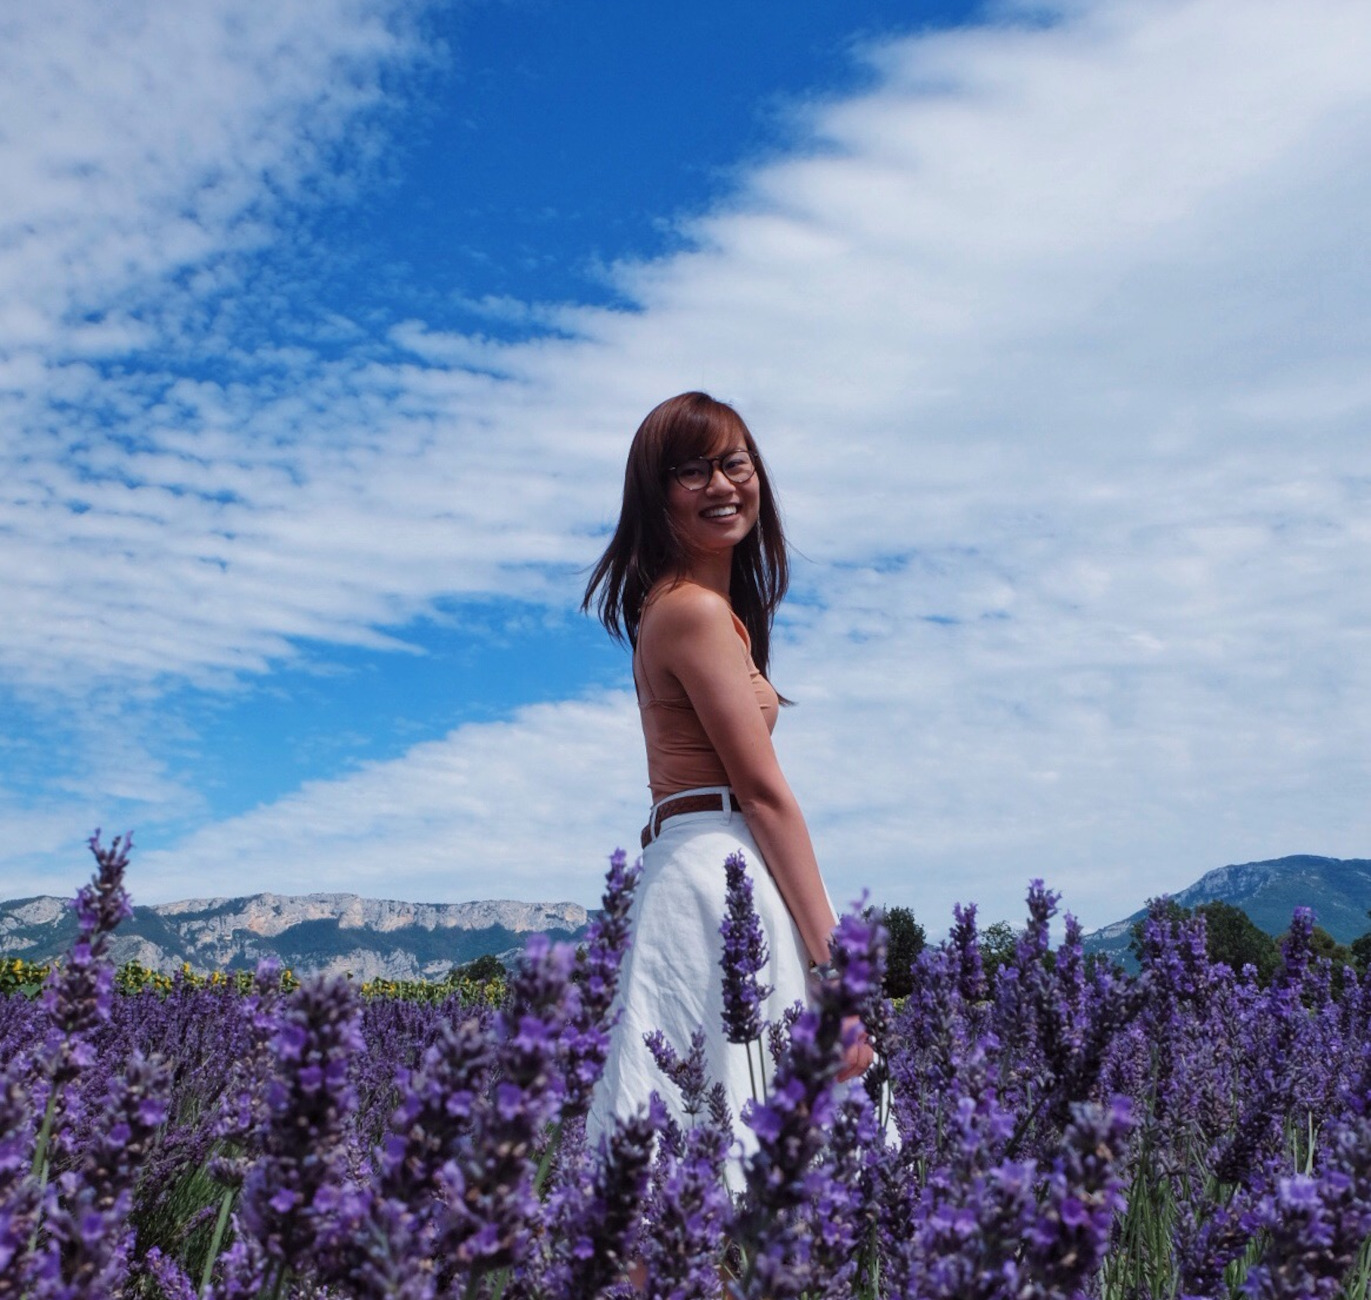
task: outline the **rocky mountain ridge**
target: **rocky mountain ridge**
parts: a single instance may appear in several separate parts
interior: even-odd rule
[[[1196,882],[1171,896],[1181,905],[1190,909],[1204,902],[1222,901],[1242,909],[1260,929],[1276,936],[1287,929],[1296,906],[1312,907],[1318,923],[1341,943],[1348,943],[1371,928],[1371,859],[1340,859],[1310,855],[1292,855],[1281,858],[1226,866],[1209,871]],[[1084,936],[1084,948],[1123,960],[1127,953],[1132,925],[1147,913],[1143,907],[1129,916]]]
[[[187,963],[196,971],[249,967],[271,954],[296,971],[350,972],[359,979],[443,978],[451,968],[485,954],[501,955],[520,948],[529,934],[541,931],[555,939],[576,940],[589,922],[586,908],[574,903],[543,904],[501,900],[445,904],[419,904],[336,893],[287,896],[266,893],[243,897],[195,899],[137,907],[115,935],[112,946],[115,962],[137,961],[152,969],[174,970]],[[75,932],[75,921],[66,899],[42,896],[0,904],[0,955],[41,962],[63,953]]]

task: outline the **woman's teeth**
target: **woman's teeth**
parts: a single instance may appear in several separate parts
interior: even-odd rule
[[[702,512],[704,518],[718,518],[736,514],[738,509],[736,505],[723,506],[713,507]]]

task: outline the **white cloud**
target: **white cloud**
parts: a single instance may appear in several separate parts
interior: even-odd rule
[[[0,55],[0,422],[4,470],[0,526],[6,538],[0,572],[13,615],[0,652],[0,664],[10,681],[80,694],[99,679],[146,680],[171,671],[259,669],[296,634],[333,630],[327,616],[284,601],[244,620],[239,640],[224,634],[234,611],[205,608],[226,547],[241,535],[251,556],[254,518],[277,511],[294,459],[242,438],[244,413],[273,398],[270,373],[253,392],[208,389],[148,370],[132,354],[141,348],[174,353],[207,324],[194,315],[244,287],[242,255],[279,237],[283,206],[332,189],[356,172],[356,154],[375,150],[366,123],[386,102],[385,77],[420,57],[410,0],[331,0],[307,4],[218,0],[193,6],[61,0],[10,17]],[[105,373],[93,362],[129,357],[126,373]],[[341,174],[331,154],[347,139],[350,166]],[[282,422],[300,418],[300,409],[281,397]],[[280,357],[259,361],[279,379]]]
[[[213,0],[188,7],[138,0],[111,6],[92,0],[57,0],[10,14],[0,57],[0,119],[6,123],[0,204],[4,216],[3,335],[6,348],[43,345],[80,354],[116,354],[150,333],[119,308],[147,306],[125,296],[144,293],[169,271],[211,265],[228,251],[272,239],[275,202],[327,180],[321,164],[359,117],[382,100],[381,76],[387,65],[414,56],[405,0],[326,0],[312,4]],[[115,318],[72,331],[86,313],[107,311]]]
[[[508,722],[471,724],[440,740],[421,743],[397,761],[374,763],[341,780],[310,782],[293,795],[222,824],[208,826],[173,849],[139,855],[136,887],[143,902],[264,887],[287,894],[338,890],[420,901],[460,901],[489,898],[550,899],[597,903],[609,852],[619,846],[636,854],[646,773],[632,698],[614,692],[600,698],[523,708]]]
[[[214,123],[178,152],[181,90],[157,81],[160,112],[131,112],[117,87],[78,102],[125,135],[137,185],[95,180],[90,214],[72,211],[71,171],[43,182],[34,254],[41,291],[10,295],[15,442],[0,510],[0,583],[19,612],[0,644],[6,678],[39,694],[269,670],[299,636],[370,645],[445,594],[507,592],[564,606],[578,594],[564,567],[587,561],[613,511],[628,433],[654,400],[697,384],[739,403],[773,462],[804,563],[777,670],[802,701],[777,734],[842,898],[864,883],[940,923],[954,898],[976,897],[991,915],[1015,915],[1024,879],[1042,874],[1093,922],[1222,862],[1296,851],[1365,854],[1371,835],[1364,737],[1371,726],[1367,263],[1357,216],[1371,200],[1371,12],[1351,0],[1171,0],[1073,5],[1056,26],[1002,24],[892,43],[872,51],[881,77],[870,93],[814,107],[796,152],[751,173],[731,203],[690,227],[694,250],[615,272],[635,311],[536,307],[563,335],[515,345],[441,334],[418,320],[328,363],[303,349],[234,358],[243,382],[103,376],[69,358],[121,350],[146,323],[118,311],[82,340],[63,321],[88,287],[127,299],[173,267],[225,275],[218,254],[259,236],[257,171],[296,168],[289,125],[316,111],[329,59],[393,57],[378,26],[340,8],[345,41],[308,58],[278,92],[264,74],[202,110]],[[609,708],[621,743],[625,707],[569,702],[468,731],[200,833],[150,866],[162,890],[178,868],[260,884],[299,862],[359,889],[399,852],[417,896],[489,845],[529,895],[560,896],[568,873],[614,844],[635,792],[628,761],[562,751],[591,709]],[[554,862],[537,865],[558,808],[574,819]],[[259,159],[197,199],[245,139]],[[69,428],[71,405],[98,398],[107,422]],[[356,105],[325,102],[331,140]],[[215,219],[153,218],[195,200]],[[528,819],[508,790],[546,803]]]

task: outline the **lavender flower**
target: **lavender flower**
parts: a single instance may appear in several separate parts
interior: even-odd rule
[[[1109,1048],[1140,1010],[1143,1002],[1135,983],[1118,979],[1108,968],[1097,967],[1088,979],[1081,942],[1081,928],[1074,915],[1066,915],[1064,941],[1049,962],[1048,928],[1058,897],[1034,880],[1029,893],[1030,919],[1014,962],[1003,972],[998,991],[1002,999],[1012,992],[1017,1001],[1014,1013],[1020,1031],[1027,1036],[1019,1049],[1034,1065],[1031,1106],[1021,1114],[1011,1152],[1031,1137],[1034,1151],[1045,1152],[1052,1149],[1080,1101],[1100,1100],[1098,1081]]]
[[[1033,1290],[1021,1290],[1020,1294],[1042,1296],[1085,1295],[1087,1282],[1097,1271],[1108,1247],[1115,1217],[1123,1202],[1123,1188],[1117,1170],[1133,1121],[1129,1100],[1116,1097],[1107,1109],[1093,1104],[1073,1104],[1069,1126],[1040,1196],[1032,1225],[1025,1233],[1026,1247],[1021,1258],[1023,1274],[1032,1279]]]
[[[93,1143],[87,1147],[77,1167],[63,1172],[57,1179],[57,1198],[45,1213],[45,1225],[57,1246],[61,1285],[51,1293],[79,1296],[104,1296],[116,1293],[127,1272],[133,1241],[126,1222],[132,1203],[132,1187],[167,1112],[168,1071],[164,1067],[135,1053],[122,1077],[116,1078]]]
[[[562,1107],[567,1117],[583,1115],[589,1104],[591,1093],[602,1072],[609,1045],[609,1035],[614,1023],[611,1013],[618,986],[619,971],[630,944],[629,916],[635,888],[641,873],[641,861],[627,868],[625,851],[618,849],[611,857],[600,915],[589,925],[583,949],[578,953],[576,976],[580,994],[578,1013],[568,1026],[563,1039],[564,1067],[567,1093]]]
[[[963,1097],[958,1108],[958,1137],[953,1164],[931,1172],[909,1226],[913,1237],[907,1249],[892,1251],[901,1294],[949,1300],[974,1297],[998,1300],[1055,1300],[1059,1297],[1083,1298],[1108,1245],[1115,1216],[1122,1203],[1122,1186],[1115,1170],[1131,1122],[1127,1102],[1117,1102],[1108,1110],[1078,1106],[1050,1171],[1044,1176],[1034,1160],[1017,1161],[1000,1157],[1013,1118],[1000,1109],[991,1089],[975,1098]]]
[[[760,1008],[773,987],[759,983],[757,976],[767,965],[769,952],[753,902],[753,889],[742,850],[727,856],[724,864],[726,879],[726,914],[719,930],[723,938],[723,1028],[727,1040],[732,1043],[749,1044],[758,1039],[762,1031]]]
[[[839,920],[830,948],[837,977],[818,986],[814,1007],[801,1013],[792,1029],[789,1048],[778,1066],[766,1103],[753,1103],[743,1117],[757,1136],[758,1148],[745,1165],[746,1195],[731,1232],[750,1257],[738,1294],[782,1300],[833,1280],[824,1273],[825,1258],[812,1256],[813,1235],[801,1207],[824,1199],[824,1176],[811,1177],[837,1111],[832,1089],[842,1062],[842,1053],[860,1031],[855,1016],[881,986],[884,961],[881,928],[849,914]]]
[[[350,1190],[339,1205],[339,1218],[346,1226],[348,1248],[339,1253],[345,1263],[338,1274],[347,1295],[358,1300],[431,1300],[437,1293],[438,1278],[430,1238],[424,1231],[424,1225],[396,1202],[378,1195],[374,1186]]]
[[[1258,1263],[1249,1271],[1243,1291],[1258,1300],[1311,1300],[1343,1294],[1341,1284],[1371,1234],[1371,1120],[1353,1098],[1353,1115],[1325,1137],[1319,1171],[1315,1175],[1295,1174],[1280,1178],[1274,1191],[1257,1206],[1244,1226],[1267,1233],[1267,1242]]]
[[[1166,899],[1151,900],[1140,952],[1141,979],[1145,994],[1142,1031],[1150,1047],[1153,1120],[1159,1125],[1174,1120],[1184,1125],[1187,1099],[1192,1093],[1191,1068],[1195,1036],[1189,1031],[1205,1018],[1216,976],[1206,956],[1204,919],[1172,920]]]
[[[24,1072],[12,1059],[0,1075],[0,1296],[17,1295],[24,1293],[26,1278],[31,1267],[42,1194],[36,1178],[31,1176],[30,1169],[36,1132],[28,1088],[23,1078]]]
[[[1032,1199],[1033,1165],[1007,1161],[1003,1155],[1014,1126],[1014,1115],[1002,1107],[991,1077],[987,1048],[995,1047],[992,1039],[973,1045],[955,1070],[959,1090],[946,1114],[947,1157],[930,1168],[921,1186],[909,1189],[912,1207],[891,1206],[891,1178],[884,1179],[882,1217],[885,1228],[886,1273],[899,1294],[923,1297],[999,1296],[991,1280],[1004,1263],[1014,1258]]]
[[[654,1030],[644,1035],[644,1041],[658,1068],[677,1087],[682,1099],[681,1111],[690,1118],[699,1115],[705,1106],[709,1082],[705,1062],[706,1037],[702,1028],[693,1032],[690,1051],[683,1059],[676,1053],[660,1030]]]
[[[986,1001],[989,995],[984,970],[984,962],[978,940],[976,921],[977,909],[975,904],[964,906],[954,904],[954,924],[950,933],[948,951],[953,956],[957,993],[964,1006],[969,1009]]]
[[[256,1133],[268,1123],[265,1100],[266,1080],[273,1070],[273,1040],[277,1030],[277,1009],[280,991],[280,964],[272,957],[258,962],[251,991],[239,1005],[238,1026],[245,1031],[239,1052],[229,1058],[227,1077],[214,1107],[211,1130],[219,1149],[209,1166],[213,1177],[230,1190],[240,1188],[252,1161],[245,1153],[253,1144]]]
[[[785,1052],[795,1022],[804,1009],[803,1004],[797,1001],[781,1012],[780,1016],[767,1025],[767,1050],[773,1065],[779,1064]]]
[[[327,1268],[327,1260],[336,1251],[338,1190],[347,1183],[349,1156],[346,1146],[348,1122],[357,1102],[348,1078],[349,1061],[361,1048],[356,1000],[349,981],[336,977],[324,977],[304,983],[281,1007],[271,1048],[275,1068],[260,1096],[261,1124],[253,1136],[259,1156],[244,1180],[240,1217],[243,1230],[261,1247],[278,1279],[309,1269]]]
[[[432,1208],[437,1171],[470,1133],[487,1087],[494,1054],[488,1028],[479,1017],[469,1016],[457,1024],[441,1024],[436,1041],[426,1050],[421,1067],[413,1073],[401,1071],[398,1080],[402,1095],[380,1157],[380,1187],[418,1216],[426,1216]]]
[[[713,1086],[707,1119],[694,1124],[673,1143],[663,1143],[654,1172],[653,1187],[640,1240],[647,1276],[645,1291],[648,1300],[712,1300],[719,1295],[719,1269],[724,1253],[724,1233],[732,1205],[724,1180],[725,1162],[733,1143],[732,1124],[720,1085]]]
[[[984,978],[976,978],[968,988],[968,973],[982,971],[975,927],[975,908],[958,910],[958,922],[948,942],[936,949],[924,948],[911,968],[911,993],[888,1027],[886,1049],[891,1059],[892,1110],[904,1148],[935,1164],[945,1157],[950,1127],[945,1119],[949,1104],[968,1091],[960,1080],[961,1064],[996,1041],[989,1027],[989,1006],[982,1001],[968,1002],[967,996],[979,996],[985,992]]]
[[[90,883],[79,891],[73,903],[79,930],[65,961],[52,969],[41,1001],[51,1024],[45,1047],[44,1068],[55,1090],[76,1076],[94,1059],[89,1034],[108,1018],[115,971],[105,958],[109,935],[133,910],[122,884],[132,837],[116,837],[108,848],[101,846],[98,829],[87,841],[98,867]]]
[[[143,1263],[144,1270],[154,1281],[164,1300],[197,1300],[196,1290],[184,1268],[173,1258],[168,1256],[157,1246],[148,1251]]]
[[[488,1088],[495,1052],[486,1014],[468,1012],[458,1023],[442,1022],[416,1071],[400,1068],[395,1079],[401,1098],[391,1118],[390,1130],[376,1154],[371,1184],[345,1190],[338,1207],[340,1223],[345,1224],[349,1247],[340,1254],[340,1271],[349,1276],[351,1289],[358,1297],[397,1300],[426,1300],[440,1282],[433,1264],[439,1239],[447,1224],[444,1168],[465,1149]]]
[[[1315,917],[1313,910],[1307,907],[1296,907],[1293,913],[1290,927],[1281,945],[1282,961],[1277,978],[1282,985],[1292,988],[1300,987],[1314,959],[1313,936]]]
[[[827,1146],[806,1178],[809,1201],[806,1214],[812,1236],[809,1248],[811,1271],[823,1280],[824,1294],[830,1300],[839,1300],[856,1294],[877,1275],[874,1235],[878,1226],[880,1168],[886,1155],[882,1131],[872,1098],[865,1089],[852,1089],[837,1107]]]
[[[533,1235],[542,1229],[543,1209],[534,1187],[541,1141],[559,1114],[566,1086],[558,1070],[560,1035],[579,1013],[579,995],[570,978],[574,956],[568,945],[551,945],[544,935],[530,937],[519,970],[510,984],[510,1006],[498,1016],[495,1084],[480,1100],[470,1135],[458,1141],[455,1153],[437,1171],[436,1179],[444,1205],[442,1221],[435,1242],[436,1255],[459,1273],[474,1275],[520,1264],[528,1253]]]
[[[638,1236],[638,1222],[647,1187],[654,1138],[664,1113],[660,1102],[655,1099],[649,1111],[618,1122],[604,1141],[590,1176],[570,1179],[553,1198],[550,1207],[554,1238],[564,1247],[553,1269],[539,1279],[538,1295],[555,1295],[566,1300],[593,1300],[623,1280]]]
[[[98,849],[101,874],[78,902],[78,950],[37,1000],[0,995],[0,1294],[65,1300],[120,1292],[192,1300],[216,1217],[244,1186],[242,1208],[204,1300],[329,1293],[373,1300],[627,1295],[626,1260],[641,1260],[649,1300],[798,1295],[1045,1300],[1096,1294],[1284,1297],[1359,1294],[1371,1221],[1371,981],[1340,977],[1312,950],[1312,917],[1296,915],[1282,968],[1268,988],[1207,961],[1202,919],[1151,918],[1138,981],[1083,959],[1075,923],[1054,953],[1046,940],[1055,897],[1035,885],[1028,929],[990,996],[971,909],[959,909],[949,941],[918,958],[912,994],[882,1034],[904,1145],[887,1147],[864,1089],[834,1087],[847,1017],[859,1014],[875,1034],[882,1024],[879,929],[849,916],[833,941],[838,977],[817,991],[817,1002],[766,1027],[776,1068],[771,1095],[745,1113],[759,1140],[736,1205],[726,1189],[733,1117],[703,1068],[704,1025],[681,1056],[650,1034],[665,1084],[681,1091],[684,1128],[656,1112],[620,1129],[599,1152],[586,1149],[571,1099],[598,1068],[593,1027],[606,1025],[627,907],[622,857],[613,865],[603,932],[580,959],[536,939],[501,1014],[458,1004],[324,998],[315,986],[285,1001],[277,971],[263,970],[256,988],[128,978],[109,988],[105,936],[123,912],[120,851]],[[206,1204],[205,1168],[229,1181],[219,1205]],[[41,1185],[40,1134],[54,1174]]]
[[[74,1285],[98,1292],[113,1285],[124,1274],[127,1248],[123,1226],[128,1211],[129,1181],[126,1167],[113,1160],[109,1142],[133,1137],[126,1125],[107,1114],[81,1168],[91,1181],[84,1184],[75,1172],[63,1173],[60,1197],[46,1187],[53,1148],[64,1138],[63,1128],[82,1119],[84,1098],[73,1086],[97,1059],[92,1033],[109,1019],[113,971],[106,957],[109,934],[132,911],[123,884],[129,840],[117,838],[105,849],[96,830],[88,842],[98,870],[73,901],[78,932],[65,960],[51,970],[39,1002],[47,1024],[34,1064],[46,1082],[44,1112],[28,1161],[20,1143],[32,1135],[29,1109],[21,1091],[28,1064],[11,1060],[4,1071],[5,1105],[14,1115],[15,1131],[0,1149],[0,1184],[9,1183],[0,1213],[0,1289],[7,1283],[45,1295],[57,1295]],[[115,1082],[116,1098],[137,1087],[141,1064],[135,1063],[134,1079]]]

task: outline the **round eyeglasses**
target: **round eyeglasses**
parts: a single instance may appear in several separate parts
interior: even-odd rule
[[[751,453],[745,450],[737,450],[719,456],[693,458],[673,467],[668,470],[683,487],[692,492],[704,489],[712,480],[715,466],[733,484],[742,484],[750,480],[756,472],[756,466]]]

